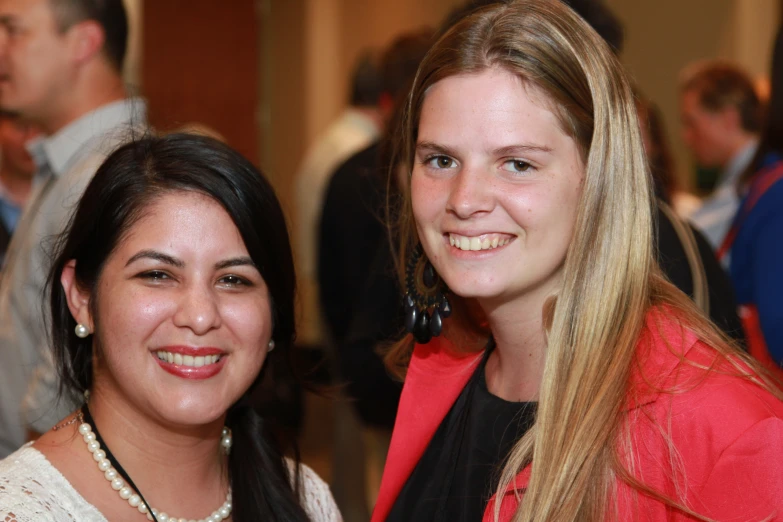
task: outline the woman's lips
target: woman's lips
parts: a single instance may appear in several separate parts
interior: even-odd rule
[[[489,233],[477,235],[465,235],[453,233],[447,233],[449,244],[455,248],[464,251],[480,251],[491,250],[502,247],[514,240],[515,236],[509,234],[493,233]]]
[[[227,356],[222,350],[215,348],[198,348],[183,346],[168,346],[152,352],[153,357],[160,366],[169,373],[176,376],[189,379],[207,379],[219,373],[223,367]]]

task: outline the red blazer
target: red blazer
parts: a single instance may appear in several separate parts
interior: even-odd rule
[[[637,349],[637,365],[633,368],[626,412],[635,453],[635,477],[655,490],[681,500],[697,513],[721,521],[783,520],[783,402],[747,380],[716,371],[705,371],[687,363],[682,358],[708,367],[717,356],[691,332],[683,329],[664,312],[650,312]],[[444,339],[436,339],[426,345],[416,345],[408,371],[372,522],[381,522],[386,519],[396,499],[436,431],[479,363],[481,353],[457,358]],[[611,520],[686,521],[694,518],[668,508],[661,502],[633,490],[626,483],[619,483],[617,489],[617,514],[611,509]],[[530,466],[518,475],[514,485],[503,495],[500,521],[509,521],[518,505],[513,491],[524,492],[530,476]],[[660,432],[668,426],[670,439],[680,459],[677,468],[672,467],[670,450]],[[493,521],[494,497],[484,514],[484,522]],[[677,391],[663,394],[660,389]]]

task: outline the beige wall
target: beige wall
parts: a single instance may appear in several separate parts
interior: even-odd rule
[[[309,53],[308,70],[313,81],[308,86],[310,90],[308,101],[311,108],[307,136],[308,142],[315,138],[339,112],[345,103],[349,86],[349,78],[355,61],[364,50],[370,48],[381,49],[400,33],[426,26],[437,26],[449,11],[460,0],[406,0],[384,1],[352,0],[307,0],[308,12],[307,48]]]
[[[128,45],[123,74],[125,81],[130,85],[136,87],[141,86],[140,68],[142,36],[142,12],[143,4],[142,0],[123,0],[128,15],[129,29]]]
[[[690,185],[691,160],[680,139],[677,91],[677,81],[680,70],[692,61],[716,58],[730,59],[740,64],[755,76],[767,75],[770,62],[771,48],[778,22],[778,0],[664,0],[646,1],[624,0],[605,0],[625,25],[626,42],[622,58],[636,82],[643,92],[661,107],[683,181]]]

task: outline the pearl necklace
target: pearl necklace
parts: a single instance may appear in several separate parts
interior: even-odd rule
[[[128,502],[131,507],[137,509],[141,514],[145,514],[148,520],[160,522],[194,522],[187,519],[175,517],[147,506],[142,500],[141,496],[125,483],[106,456],[106,452],[102,449],[90,424],[85,422],[81,422],[78,429],[83,438],[99,469],[110,483],[113,490],[117,491],[120,497]],[[225,502],[209,516],[195,522],[219,522],[228,518],[232,510],[232,503],[231,490],[229,489]],[[224,427],[222,431],[221,446],[227,454],[232,446],[231,432],[228,428]],[[77,416],[79,421],[83,421],[81,411]]]

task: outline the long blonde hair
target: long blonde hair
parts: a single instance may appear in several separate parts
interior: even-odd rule
[[[412,166],[421,108],[430,86],[453,75],[475,74],[492,67],[507,70],[545,93],[562,129],[572,137],[582,151],[585,174],[573,238],[565,260],[563,286],[542,310],[547,331],[547,354],[535,426],[514,446],[502,471],[498,491],[503,493],[522,469],[535,461],[524,498],[513,521],[546,521],[600,520],[606,515],[618,477],[688,513],[680,499],[668,499],[637,483],[617,456],[630,374],[638,341],[650,306],[666,303],[696,334],[723,355],[736,352],[681,292],[663,278],[654,259],[652,188],[632,91],[621,65],[605,43],[587,24],[559,1],[522,0],[486,8],[462,20],[443,35],[424,58],[409,97],[400,160]],[[454,296],[461,319],[450,318],[444,334],[455,347],[472,350],[482,346],[468,341],[481,336],[481,319],[467,303]],[[418,241],[412,216],[409,190],[400,215],[398,259],[403,260]],[[412,339],[404,339],[387,353],[387,363],[391,369],[404,367],[411,354]],[[738,355],[738,361],[752,365],[748,358]]]

